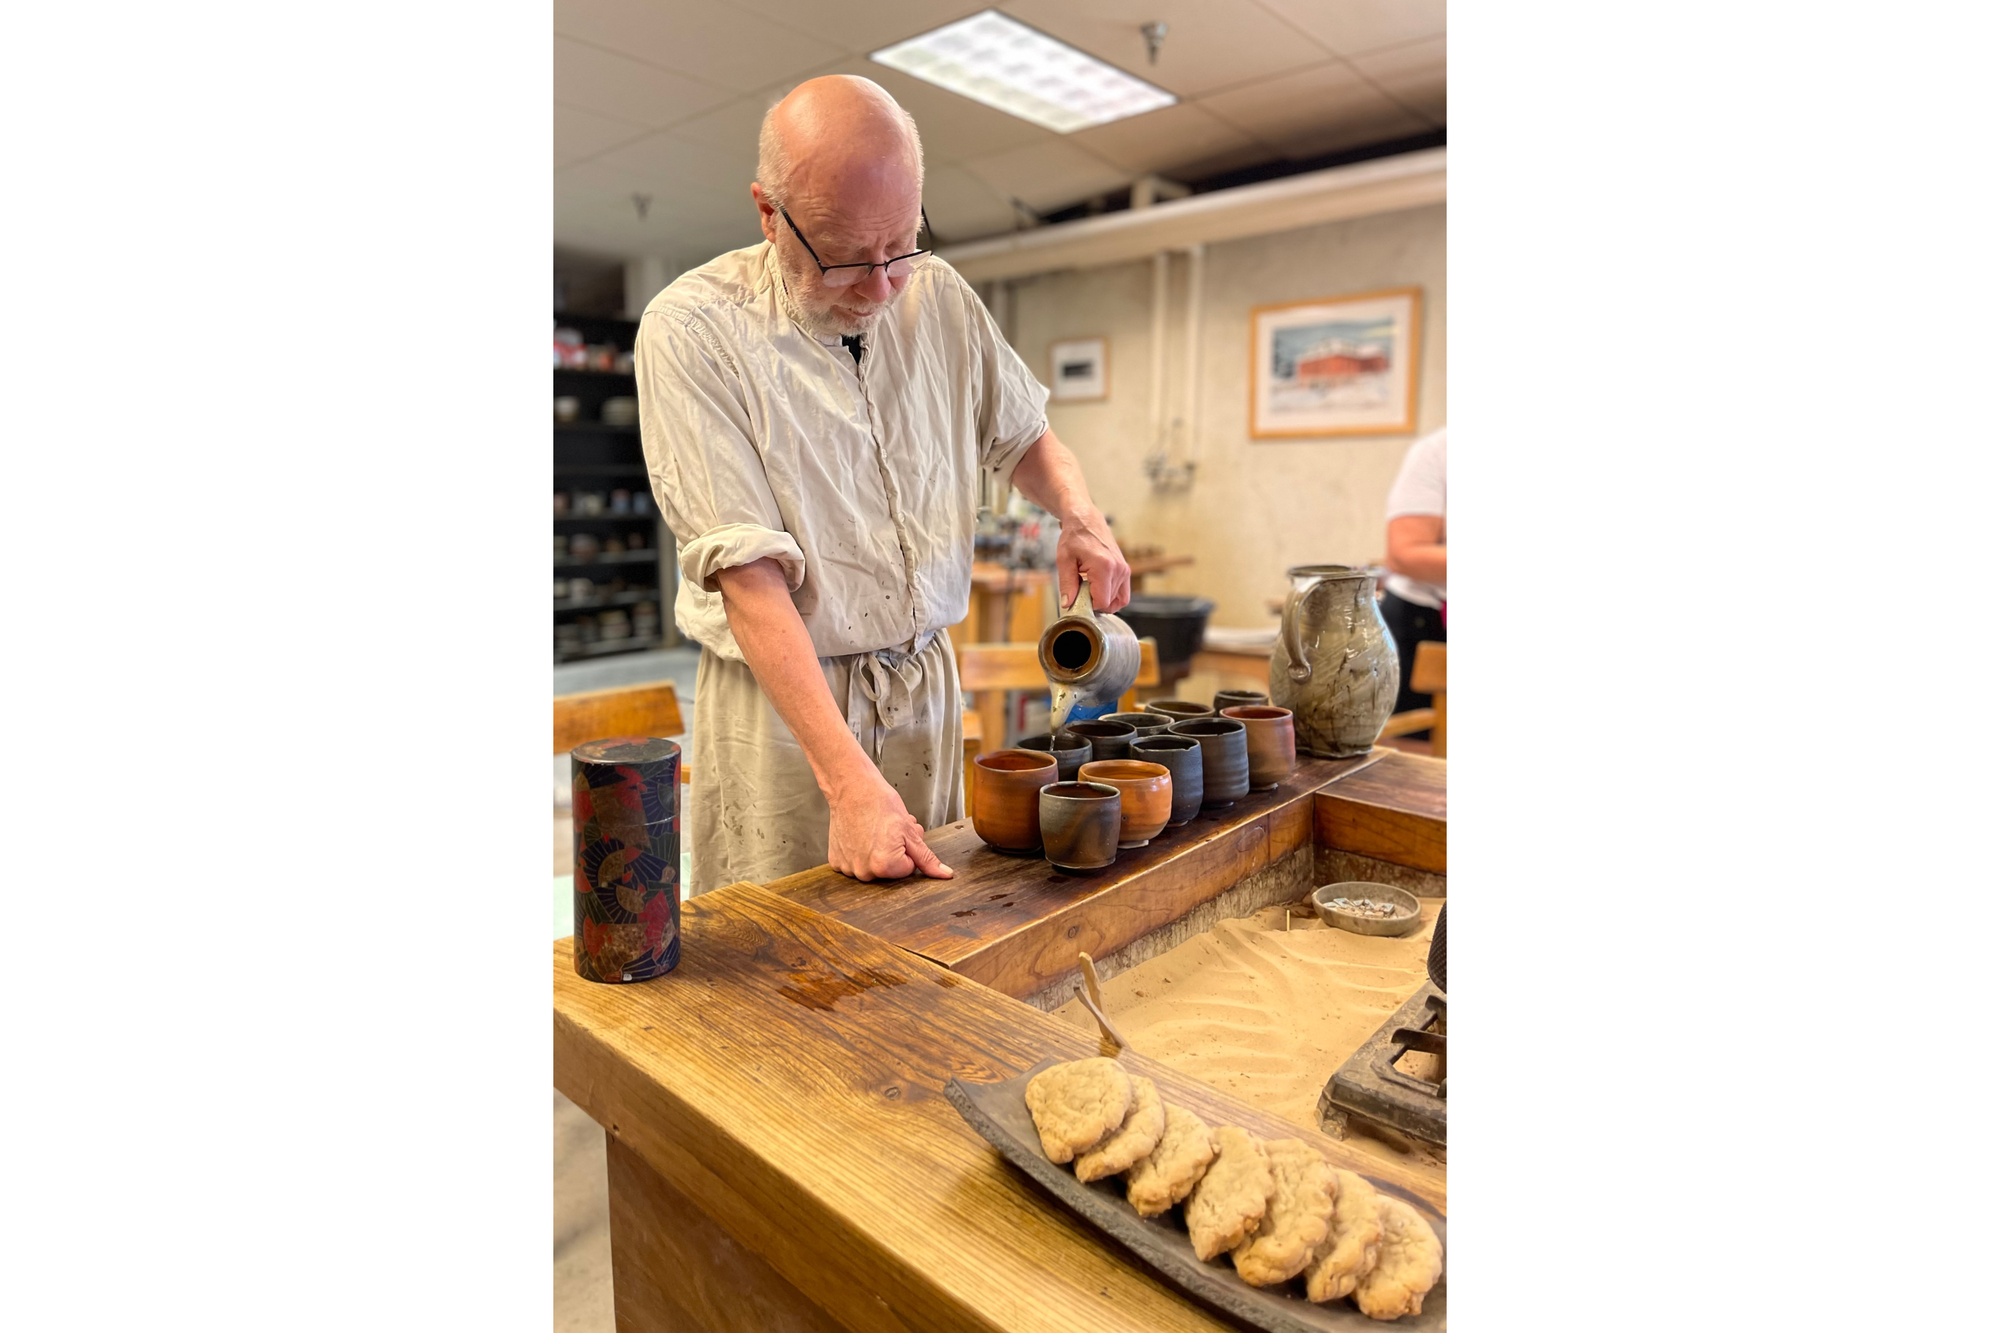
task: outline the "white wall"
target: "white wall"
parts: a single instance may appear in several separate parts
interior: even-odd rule
[[[1199,594],[1217,602],[1212,624],[1242,626],[1273,624],[1264,602],[1285,592],[1287,565],[1318,562],[1359,563],[1382,555],[1386,495],[1413,434],[1253,442],[1248,433],[1249,311],[1253,306],[1417,284],[1423,292],[1417,435],[1445,425],[1445,206],[1437,205],[1208,246],[1201,348],[1200,465],[1190,489],[1157,494],[1140,467],[1148,450],[1152,263],[1145,261],[1016,281],[1011,295],[1013,344],[1038,376],[1049,382],[1048,345],[1055,340],[1103,335],[1110,339],[1110,397],[1099,403],[1050,405],[1051,427],[1081,458],[1094,498],[1113,519],[1121,539],[1195,556],[1196,564],[1151,580],[1150,591]],[[1183,402],[1185,257],[1176,256],[1171,282],[1165,383],[1169,418]]]

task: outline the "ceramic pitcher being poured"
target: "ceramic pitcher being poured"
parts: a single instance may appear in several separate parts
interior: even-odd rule
[[[1141,661],[1138,641],[1131,627],[1117,615],[1098,616],[1093,612],[1087,578],[1080,577],[1076,594],[1069,608],[1043,632],[1038,649],[1040,664],[1051,686],[1051,733],[1068,724],[1074,711],[1114,705],[1135,683]]]
[[[1369,753],[1394,709],[1399,681],[1399,656],[1377,604],[1373,574],[1367,569],[1336,565],[1306,565],[1287,570],[1292,583],[1283,612],[1280,646],[1272,657],[1269,675],[1271,703],[1293,710],[1298,751],[1328,758],[1344,758]]]

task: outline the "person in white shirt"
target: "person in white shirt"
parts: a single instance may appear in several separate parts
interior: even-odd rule
[[[680,550],[676,625],[702,647],[693,713],[689,844],[693,893],[740,881],[764,882],[823,864],[861,880],[952,874],[927,847],[922,831],[962,818],[961,700],[947,627],[966,615],[982,472],[1016,488],[1060,520],[1057,579],[1066,600],[1087,577],[1095,606],[1114,611],[1129,601],[1130,573],[1073,456],[1047,427],[1047,397],[960,275],[925,249],[922,148],[912,118],[871,80],[831,75],[800,84],[765,117],[752,193],[766,240],[686,272],[647,305],[635,348],[643,443],[654,492]]]
[[[1387,507],[1387,567],[1392,571],[1385,580],[1380,607],[1399,652],[1400,672],[1397,713],[1430,706],[1429,697],[1412,693],[1410,683],[1417,643],[1428,640],[1445,642],[1446,568],[1445,515],[1446,430],[1441,429],[1412,443],[1390,492]]]

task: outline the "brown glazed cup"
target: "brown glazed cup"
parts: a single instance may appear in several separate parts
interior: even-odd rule
[[[1174,724],[1169,734],[1195,737],[1201,745],[1203,758],[1204,808],[1213,808],[1231,805],[1248,793],[1247,727],[1236,719],[1217,716]]]
[[[1074,781],[1081,766],[1093,757],[1089,741],[1065,730],[1052,737],[1043,735],[1028,737],[1019,742],[1018,748],[1054,754],[1058,764],[1058,780],[1065,782]]]
[[[1051,864],[1063,870],[1079,871],[1103,869],[1115,860],[1121,821],[1122,798],[1118,788],[1102,783],[1085,781],[1056,783],[1042,789],[1039,795],[1040,815],[1046,857]]]
[[[1121,722],[1133,727],[1140,736],[1165,729],[1178,719],[1150,712],[1108,714],[1103,720]]]
[[[976,835],[997,851],[1026,855],[1041,850],[1042,843],[1039,794],[1041,789],[1060,780],[1055,755],[1022,749],[1002,749],[974,757],[973,822]]]
[[[1087,739],[1091,745],[1093,761],[1128,758],[1129,743],[1138,734],[1135,728],[1124,722],[1114,722],[1107,718],[1073,723],[1067,729],[1072,735]]]
[[[1194,701],[1174,699],[1162,699],[1147,702],[1143,707],[1146,711],[1160,714],[1175,722],[1212,715],[1214,711],[1210,705]]]
[[[1213,711],[1220,716],[1228,708],[1240,706],[1268,704],[1269,694],[1250,691],[1224,690],[1216,693],[1213,699]]]
[[[1221,716],[1243,722],[1246,728],[1250,791],[1271,790],[1292,773],[1297,765],[1293,715],[1289,709],[1267,705],[1247,705],[1223,710]]]
[[[1166,827],[1171,814],[1172,791],[1170,770],[1160,764],[1137,760],[1094,761],[1083,766],[1080,775],[1082,781],[1107,784],[1118,789],[1121,799],[1121,824],[1117,846],[1121,849],[1143,847]]]
[[[1172,779],[1169,827],[1179,827],[1188,823],[1198,814],[1202,804],[1204,790],[1201,747],[1198,738],[1162,733],[1135,738],[1131,747],[1131,758],[1158,764],[1168,769]]]

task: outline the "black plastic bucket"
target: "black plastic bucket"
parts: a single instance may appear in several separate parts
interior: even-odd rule
[[[1200,648],[1208,618],[1214,607],[1214,602],[1202,598],[1185,596],[1137,595],[1117,615],[1128,623],[1137,637],[1153,637],[1156,641],[1160,664],[1164,667],[1187,663]]]

